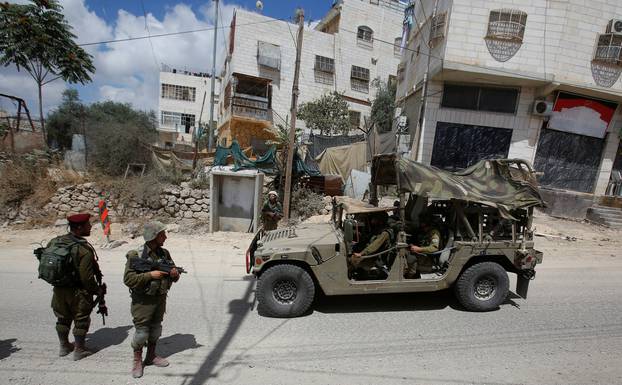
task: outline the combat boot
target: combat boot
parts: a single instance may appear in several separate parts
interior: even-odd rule
[[[71,353],[74,349],[74,344],[70,343],[68,339],[69,332],[65,332],[57,331],[58,336],[60,345],[59,356],[62,357],[66,356]]]
[[[73,360],[75,361],[80,360],[93,354],[94,353],[86,349],[85,342],[85,336],[80,336],[74,335],[75,340],[75,344],[73,354]]]
[[[144,369],[142,361],[142,348],[134,351],[133,365],[132,370],[132,377],[135,378],[139,378],[143,376],[143,369]]]
[[[156,343],[148,343],[147,348],[147,352],[144,364],[145,366],[150,365],[154,365],[157,367],[164,367],[169,366],[169,362],[166,359],[156,355]]]

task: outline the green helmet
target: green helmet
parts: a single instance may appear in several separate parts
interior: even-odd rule
[[[155,239],[159,233],[166,230],[166,225],[161,222],[157,221],[153,221],[144,225],[143,236],[146,243]]]

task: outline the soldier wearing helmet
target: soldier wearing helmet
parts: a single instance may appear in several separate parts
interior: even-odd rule
[[[278,200],[278,193],[275,191],[270,191],[268,194],[268,198],[263,205],[262,210],[263,229],[267,231],[276,229],[279,221],[283,216],[283,210],[281,204]]]
[[[162,222],[155,221],[145,224],[143,235],[145,244],[138,249],[129,251],[126,256],[127,260],[124,275],[124,284],[130,288],[132,301],[131,306],[131,312],[135,329],[135,333],[131,343],[134,353],[132,372],[133,378],[140,378],[143,374],[144,365],[153,365],[160,367],[168,366],[169,362],[165,359],[156,355],[157,342],[161,334],[163,317],[166,307],[166,301],[167,293],[173,283],[179,280],[179,272],[174,268],[168,273],[161,271],[138,272],[131,268],[131,260],[135,258],[146,258],[154,261],[165,260],[172,262],[169,252],[162,247],[166,239],[166,227]],[[144,362],[142,360],[142,353],[145,344],[148,348]]]

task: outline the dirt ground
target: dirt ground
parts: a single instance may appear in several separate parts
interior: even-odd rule
[[[593,250],[595,254],[607,254],[609,250],[618,250],[622,244],[622,230],[609,228],[583,221],[555,218],[536,211],[534,218],[534,231],[536,235],[536,247],[543,248],[556,254],[563,251],[559,256],[583,256],[586,250]],[[225,246],[236,249],[246,250],[253,234],[248,234],[229,232],[219,232],[210,234],[207,227],[201,226],[188,226],[170,225],[167,245],[184,244],[195,241],[202,243]],[[26,248],[30,247],[35,248],[37,244],[46,242],[52,238],[65,232],[66,228],[62,226],[34,229],[4,228],[0,234],[0,246],[9,244],[13,247]],[[125,247],[140,244],[143,237],[135,236],[141,232],[138,227],[125,224],[113,224],[111,238]],[[107,244],[106,238],[98,225],[94,225],[89,241],[96,247],[102,247]],[[330,221],[330,215],[320,215],[309,218],[304,222],[313,223],[321,223]],[[608,255],[612,257],[616,256],[615,252]],[[133,238],[130,229],[135,233]]]

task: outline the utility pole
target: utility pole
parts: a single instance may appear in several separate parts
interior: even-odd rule
[[[425,123],[425,119],[424,117],[426,108],[430,67],[431,63],[432,49],[430,45],[432,39],[433,25],[437,13],[438,5],[438,0],[436,0],[435,3],[432,15],[429,22],[430,26],[429,38],[427,44],[428,49],[427,64],[426,70],[424,74],[420,110],[418,121],[418,125],[416,128],[415,137],[413,143],[414,149],[412,157],[416,162],[419,154],[419,143],[421,139],[422,130]]]
[[[218,24],[218,20],[219,0],[214,0],[216,5],[215,6],[215,25],[214,29],[213,50],[213,61],[211,81],[211,93],[209,123],[209,128],[208,135],[209,133],[208,144],[208,152],[212,150],[213,144],[213,136],[215,128],[213,126],[214,103],[215,95],[215,88],[216,66],[217,39]]]
[[[298,25],[298,31],[296,49],[296,56],[294,77],[292,90],[291,113],[291,119],[287,152],[287,160],[285,174],[285,185],[283,206],[284,210],[284,217],[286,221],[289,221],[290,215],[290,203],[292,176],[292,170],[293,158],[295,147],[295,137],[296,123],[297,103],[299,91],[298,85],[299,79],[300,62],[303,38],[304,20],[304,11],[300,7],[296,13]]]
[[[193,171],[196,168],[198,155],[198,151],[200,136],[199,134],[201,130],[201,121],[203,110],[205,100],[206,96],[206,92],[205,90],[203,97],[203,99],[199,117],[198,124],[195,128],[193,135],[195,141],[195,145],[193,159],[193,163],[192,167]]]

